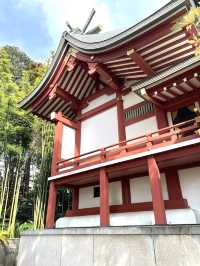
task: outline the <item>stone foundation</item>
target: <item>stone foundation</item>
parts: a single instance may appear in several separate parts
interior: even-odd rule
[[[15,266],[16,264],[16,259],[18,251],[19,239],[9,239],[6,243],[0,242],[0,266]]]
[[[20,240],[18,259],[18,266],[96,266],[185,266],[200,266],[200,225],[172,225],[170,226],[139,226],[117,227],[93,228],[74,228],[47,230],[23,233]]]

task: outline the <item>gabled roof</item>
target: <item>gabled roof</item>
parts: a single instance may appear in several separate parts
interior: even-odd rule
[[[187,42],[191,34],[184,30],[172,31],[172,25],[176,19],[184,14],[195,3],[191,0],[172,0],[162,8],[144,20],[130,28],[107,33],[93,34],[81,34],[70,32],[64,32],[53,61],[46,75],[39,86],[18,105],[24,109],[29,110],[35,114],[48,120],[52,111],[56,112],[61,111],[66,116],[71,119],[77,118],[77,106],[83,106],[94,94],[106,92],[109,86],[114,93],[120,88],[122,91],[128,88],[144,79],[150,79],[170,67],[192,57],[194,53],[194,47]]]

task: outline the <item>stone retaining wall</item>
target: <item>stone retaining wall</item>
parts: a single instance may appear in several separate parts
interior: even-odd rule
[[[173,226],[145,226],[123,227],[87,228],[76,228],[45,230],[25,233],[21,236],[18,257],[18,266],[96,266],[200,266],[200,225],[175,225]]]
[[[0,242],[0,266],[14,266],[18,263],[16,263],[16,259],[18,251],[19,239],[11,239],[7,241],[7,243]]]

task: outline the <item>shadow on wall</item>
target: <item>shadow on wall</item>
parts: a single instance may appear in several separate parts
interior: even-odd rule
[[[0,242],[0,266],[13,266],[17,265],[17,256],[19,243],[19,239],[11,239],[10,241],[9,239],[7,243]]]

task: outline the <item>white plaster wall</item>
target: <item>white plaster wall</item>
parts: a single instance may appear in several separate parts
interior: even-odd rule
[[[89,102],[89,104],[86,108],[82,109],[81,113],[83,114],[103,104],[107,102],[116,98],[116,94],[112,94],[110,95],[103,95],[99,97],[98,98],[93,100]]]
[[[156,117],[154,116],[132,124],[126,127],[126,136],[127,140],[130,139],[138,137],[147,134],[145,133],[150,133],[158,130],[156,119]]]
[[[113,226],[118,226],[141,225],[151,225],[155,224],[155,221],[153,211],[145,211],[141,212],[136,212],[122,213],[110,214],[110,225]],[[59,218],[56,222],[56,228],[75,227],[92,227],[99,226],[100,224],[100,219],[99,215],[89,215],[87,216],[67,217]],[[195,224],[197,223],[196,218],[194,212],[190,209],[177,209],[175,210],[166,210],[167,222],[169,224]]]
[[[123,102],[124,108],[127,108],[135,105],[144,101],[143,99],[133,92],[130,92],[130,93],[124,96],[123,97]]]
[[[81,153],[85,153],[96,149],[108,146],[113,144],[118,143],[118,131],[117,112],[117,108],[113,107],[82,122],[81,127]]]
[[[200,210],[200,167],[194,167],[196,168],[192,168],[181,170],[178,171],[180,181],[182,192],[184,198],[187,199],[189,206],[194,209]]]
[[[130,179],[131,201],[132,203],[147,202],[151,202],[152,200],[150,183],[148,175],[144,177],[142,177],[134,178]],[[168,194],[165,176],[165,174],[161,174],[161,181],[163,193],[163,197],[166,201],[168,198]]]
[[[96,186],[90,186],[88,187],[80,188],[79,191],[79,207],[80,209],[85,208],[99,207],[100,205],[99,200],[101,199],[98,197],[94,198],[93,195],[93,188]],[[119,181],[115,182],[109,183],[109,204],[112,205],[121,205],[122,203],[122,196],[121,183],[122,182]]]
[[[70,158],[75,156],[75,130],[70,128],[66,126],[64,126],[63,129],[62,145],[61,154],[61,158],[65,159]]]

